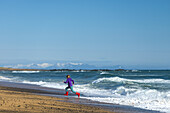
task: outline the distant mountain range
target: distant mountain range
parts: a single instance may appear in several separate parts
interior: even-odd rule
[[[22,64],[12,65],[2,66],[5,67],[10,68],[25,69],[118,69],[122,67],[120,65],[112,66],[98,66],[92,65],[81,63],[75,63],[69,62],[71,63],[57,63],[53,64],[49,63],[44,63],[34,64],[36,63],[28,64]]]
[[[79,62],[69,62],[65,63],[67,62],[61,63],[49,63],[45,62],[47,63],[38,63],[24,64],[20,64],[6,65],[1,64],[0,67],[10,68],[21,69],[43,69],[47,70],[56,69],[73,69],[77,70],[82,69],[86,70],[87,68],[87,70],[100,69],[107,69],[111,70],[120,69],[126,69],[131,70],[135,69],[140,70],[149,70],[147,69],[154,70],[158,70],[156,69],[161,70],[161,69],[164,70],[170,70],[170,67],[166,66],[162,67],[163,68],[151,66],[129,66],[113,65],[105,65],[107,66],[102,65],[98,66],[100,65],[95,65],[87,64]]]

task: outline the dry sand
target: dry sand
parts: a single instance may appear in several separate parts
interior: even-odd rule
[[[63,100],[63,98],[58,98],[54,97],[37,95],[27,92],[25,92],[21,89],[14,88],[8,87],[4,87],[0,86],[0,113],[114,113],[101,108],[93,106],[89,106],[85,105],[77,104],[66,102],[62,102],[59,100]],[[18,90],[13,90],[16,89]]]

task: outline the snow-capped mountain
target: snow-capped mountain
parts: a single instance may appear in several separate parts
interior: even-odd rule
[[[11,65],[5,66],[3,67],[14,68],[18,68],[22,69],[20,68],[25,69],[94,69],[97,67],[93,65],[91,65],[80,63],[74,63],[70,62],[72,63],[56,63],[54,64],[46,63],[34,64],[36,63],[29,64],[25,64],[27,65],[23,64]]]

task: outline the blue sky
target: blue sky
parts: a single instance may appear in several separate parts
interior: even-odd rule
[[[1,50],[0,62],[3,63],[27,61],[36,61],[40,60],[51,61],[99,61],[103,62],[108,61],[116,65],[136,65],[164,66],[170,67],[170,0],[83,0],[17,0],[0,0],[0,52]]]

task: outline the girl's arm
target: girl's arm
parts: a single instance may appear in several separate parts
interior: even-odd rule
[[[64,80],[64,83],[68,83],[68,78],[66,82]]]
[[[71,80],[73,83],[74,85],[74,80]]]

